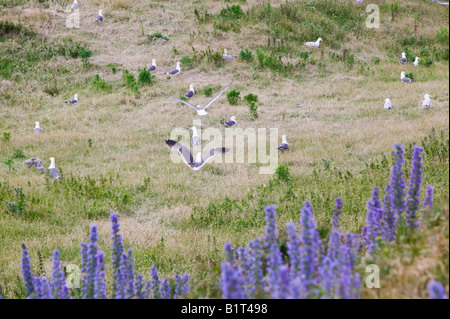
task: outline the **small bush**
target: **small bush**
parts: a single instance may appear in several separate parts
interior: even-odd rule
[[[163,34],[159,31],[158,31],[153,34],[148,36],[149,40],[153,41],[158,39],[162,39],[167,41],[169,39],[166,36],[162,35]]]
[[[126,68],[123,72],[123,79],[125,83],[126,86],[130,88],[135,95],[139,95],[140,94],[137,82],[136,81],[134,74],[130,73]]]
[[[240,92],[233,89],[233,90],[228,92],[227,95],[227,99],[231,105],[237,105],[240,99]]]
[[[255,101],[252,101],[249,107],[249,109],[250,113],[253,118],[253,119],[257,119],[258,117],[257,108],[258,108]]]
[[[191,59],[189,56],[183,56],[180,61],[184,67],[192,67],[193,63],[192,57]]]
[[[7,141],[9,141],[11,136],[11,133],[9,132],[4,131],[2,136],[2,140]]]
[[[251,104],[253,102],[257,102],[258,100],[258,96],[250,93],[251,94],[249,94],[245,96],[244,95],[244,99],[247,103]]]
[[[408,73],[405,73],[405,77],[412,79],[414,82],[414,76],[412,72]]]
[[[300,52],[299,56],[301,56],[299,57],[305,60],[307,60],[309,56],[309,53],[307,52]]]
[[[244,50],[246,51],[241,51],[239,55],[241,59],[248,62],[252,61],[254,57],[253,56],[252,52],[247,49]]]
[[[226,8],[222,9],[219,15],[222,19],[227,20],[236,20],[241,18],[245,14],[240,5],[232,5],[231,7],[227,6]]]
[[[79,55],[80,55],[82,62],[85,67],[89,65],[89,58],[91,57],[92,53],[90,50],[83,48],[80,51]]]
[[[440,27],[440,29],[437,34],[435,38],[438,43],[449,46],[449,30],[445,27]]]
[[[94,78],[92,84],[93,82],[93,87],[97,90],[104,90],[110,92],[111,92],[112,88],[112,86],[108,84],[107,84],[105,80],[100,78],[101,77],[97,74]]]
[[[203,24],[208,22],[211,21],[212,17],[212,15],[206,10],[203,14],[201,13],[196,9],[195,8],[194,13],[196,18],[198,23],[199,23]]]
[[[275,172],[276,178],[278,180],[284,182],[288,182],[292,179],[291,178],[290,172],[288,166],[282,164],[278,166]]]
[[[138,78],[138,81],[139,85],[149,84],[150,85],[152,84],[155,76],[151,75],[150,71],[148,69],[144,68],[140,71]]]
[[[14,159],[22,159],[26,157],[26,156],[23,151],[24,150],[19,149],[15,149],[12,157]]]
[[[202,91],[207,97],[212,96],[213,91],[211,87],[204,87],[202,90]]]

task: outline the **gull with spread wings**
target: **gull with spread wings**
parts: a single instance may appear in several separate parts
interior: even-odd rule
[[[208,113],[204,110],[208,107],[224,92],[228,89],[228,88],[234,81],[234,80],[223,89],[211,98],[209,101],[202,105],[198,105],[196,106],[186,101],[176,97],[168,95],[168,96],[181,102],[193,108],[197,111],[197,114],[201,116],[203,115],[207,115]]]
[[[182,158],[185,164],[189,166],[193,171],[197,171],[201,169],[212,157],[216,156],[220,156],[224,154],[229,151],[229,148],[220,147],[218,148],[214,148],[210,150],[202,157],[200,151],[197,155],[196,159],[194,160],[193,156],[188,147],[174,140],[166,139],[165,142],[170,148],[178,151]]]

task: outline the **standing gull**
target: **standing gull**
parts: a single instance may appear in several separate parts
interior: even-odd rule
[[[152,59],[152,65],[147,68],[149,71],[153,71],[156,70],[156,60],[154,59]]]
[[[208,107],[224,92],[228,89],[228,87],[232,84],[234,80],[223,89],[211,98],[209,101],[202,105],[198,105],[196,106],[188,102],[173,96],[168,96],[179,101],[193,108],[197,111],[197,114],[201,116],[209,114],[204,110]]]
[[[401,81],[404,83],[412,83],[413,81],[412,79],[405,76],[405,72],[401,72]]]
[[[96,22],[102,22],[104,20],[101,8],[99,11],[98,17],[96,18]]]
[[[177,68],[173,70],[165,73],[167,75],[175,75],[180,73],[181,71],[181,66],[180,68],[181,63],[179,62],[177,62],[176,67]]]
[[[201,139],[199,135],[198,134],[197,130],[195,126],[191,127],[188,129],[192,130],[192,134],[191,143],[193,145],[200,145],[201,143]]]
[[[74,97],[74,99],[66,101],[65,103],[69,104],[73,104],[78,103],[78,94],[75,94]]]
[[[78,0],[74,0],[74,2],[71,7],[72,10],[80,9],[79,8],[77,1]]]
[[[424,99],[422,105],[423,108],[430,108],[432,105],[431,99],[429,98],[431,98],[429,94],[425,94]]]
[[[231,116],[231,120],[230,121],[226,121],[222,123],[224,126],[229,127],[236,125],[237,123],[236,118],[237,120],[236,116]]]
[[[318,38],[318,40],[314,42],[305,42],[304,45],[315,48],[319,47],[321,41],[323,41],[323,39],[322,38]]]
[[[385,101],[384,105],[384,109],[387,110],[392,109],[392,104],[389,98],[386,98]]]
[[[210,150],[201,158],[201,152],[198,153],[195,161],[188,147],[178,142],[171,140],[165,140],[167,145],[171,147],[171,149],[177,150],[181,156],[186,165],[188,165],[193,171],[197,171],[201,169],[206,163],[210,159],[215,156],[219,156],[229,151],[229,149],[224,147],[216,148]]]
[[[42,129],[40,127],[39,122],[35,122],[35,124],[34,133],[39,134],[37,133],[42,133]]]
[[[189,90],[186,92],[184,96],[187,98],[189,98],[193,97],[195,93],[194,90],[193,84],[190,84]]]
[[[282,143],[279,145],[278,150],[284,151],[288,150],[289,146],[288,142],[287,144],[287,138],[286,140],[287,136],[285,135],[283,135],[282,138]]]
[[[418,58],[416,55],[415,60],[412,64],[412,65],[417,66],[419,65],[419,56]]]
[[[400,62],[404,64],[405,63],[407,62],[406,53],[404,52],[402,52],[402,59],[401,57]]]
[[[49,169],[48,167],[50,176],[56,179],[60,180],[61,178],[60,173],[58,169],[56,169],[55,164],[55,160],[52,156],[50,159],[51,163]]]
[[[227,53],[227,49],[224,49],[223,58],[226,60],[233,60],[237,58],[238,57],[230,55]]]

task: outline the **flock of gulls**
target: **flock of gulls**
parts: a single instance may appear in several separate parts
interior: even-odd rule
[[[195,158],[191,153],[190,148],[174,140],[166,139],[165,142],[172,150],[176,150],[180,155],[185,164],[190,167],[193,171],[198,171],[213,157],[222,155],[230,150],[227,148],[221,147],[211,149],[202,156],[200,151]],[[233,80],[210,99],[203,104],[199,105],[194,105],[186,100],[165,94],[165,95],[182,103],[194,109],[200,117],[207,115],[206,109],[224,93],[232,84]],[[47,171],[40,159],[33,157],[23,163],[24,166],[30,168],[35,166],[38,172],[43,173]],[[56,179],[61,179],[61,175],[55,165],[55,158],[51,157],[48,171],[50,176]],[[192,132],[191,145],[201,145],[201,139],[198,133],[197,128],[193,126],[188,128]],[[181,74],[181,62],[176,62],[176,66],[173,70],[163,73],[172,76]],[[282,143],[278,146],[278,150],[285,151],[289,149],[289,145],[287,141],[287,135],[282,135]],[[230,120],[220,123],[226,127],[232,127],[237,125],[237,116],[231,116]],[[422,104],[423,109],[432,107],[431,97],[429,94],[425,94]],[[303,45],[313,48],[318,48],[323,39],[319,37],[316,41],[306,42]],[[185,99],[190,99],[195,95],[194,84],[190,84],[189,88],[184,95]],[[223,50],[223,58],[227,61],[235,60],[238,57],[228,54],[227,49]],[[404,70],[401,73],[401,82],[406,83],[410,83],[415,82],[410,78],[406,77]],[[389,110],[393,108],[390,98],[385,98],[384,109]],[[151,72],[157,71],[156,59],[152,59],[152,63],[147,69]],[[34,133],[41,135],[42,131],[39,121],[35,123]],[[74,94],[74,98],[64,102],[68,104],[75,104],[79,102],[78,98],[78,94]],[[104,21],[103,13],[100,8],[96,21],[100,23]],[[402,64],[407,64],[407,57],[406,52],[402,52],[400,60]],[[411,64],[416,67],[419,66],[420,57],[415,57],[415,59]],[[80,9],[77,0],[75,0],[71,8],[74,10]],[[436,0],[430,0],[432,1],[448,5],[448,3],[444,3]],[[300,103],[297,103],[297,108],[304,105]],[[363,0],[356,0],[356,3],[362,3]]]

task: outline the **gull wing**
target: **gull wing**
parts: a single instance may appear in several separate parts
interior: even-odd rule
[[[216,148],[212,149],[205,154],[202,158],[202,159],[201,163],[197,164],[195,168],[199,169],[209,161],[212,157],[216,156],[220,156],[224,154],[229,151],[229,148],[219,147],[221,148]]]
[[[165,94],[166,95],[174,99],[178,100],[178,101],[183,103],[197,110],[198,110],[200,109],[196,106],[190,103],[189,102],[176,97]]]
[[[221,94],[227,90],[230,85],[235,81],[233,79],[232,82],[229,84],[223,89],[215,95],[206,103],[198,108],[201,110],[203,110],[210,106]]]
[[[167,145],[171,147],[171,149],[177,150],[180,155],[185,163],[192,168],[195,162],[189,148],[185,146],[178,142],[168,139],[166,139],[165,142]]]

